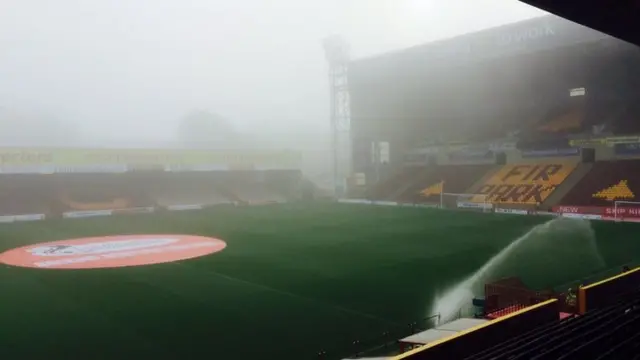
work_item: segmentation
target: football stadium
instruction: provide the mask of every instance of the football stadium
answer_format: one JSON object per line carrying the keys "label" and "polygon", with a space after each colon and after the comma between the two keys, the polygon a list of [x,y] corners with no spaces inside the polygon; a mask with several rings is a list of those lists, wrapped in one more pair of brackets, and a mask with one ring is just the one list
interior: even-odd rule
{"label": "football stadium", "polygon": [[638,89],[640,54],[638,47],[558,17],[550,15],[349,63],[351,169],[345,198],[324,197],[300,172],[300,154],[288,151],[248,151],[141,149],[0,148],[0,285],[0,357],[8,359],[466,359],[628,359],[640,353],[640,243],[635,235],[640,229],[640,135]]}

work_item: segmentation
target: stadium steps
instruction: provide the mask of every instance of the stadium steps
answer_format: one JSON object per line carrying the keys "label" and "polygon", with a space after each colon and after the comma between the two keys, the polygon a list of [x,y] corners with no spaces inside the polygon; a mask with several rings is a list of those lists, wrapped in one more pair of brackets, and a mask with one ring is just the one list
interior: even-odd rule
{"label": "stadium steps", "polygon": [[584,359],[589,354],[613,355],[612,352],[619,354],[634,346],[626,341],[629,334],[637,333],[640,325],[640,292],[636,291],[632,295],[631,299],[623,299],[607,308],[591,311],[582,316],[566,318],[557,323],[550,324],[512,338],[502,343],[465,358],[465,360],[534,359],[547,359],[570,358]]}
{"label": "stadium steps", "polygon": [[520,347],[530,343],[547,334],[555,332],[559,329],[564,327],[570,321],[575,321],[575,315],[564,319],[559,322],[554,322],[534,329],[512,338],[503,343],[498,344],[465,358],[465,360],[487,360],[498,359],[501,357],[506,358],[513,355],[512,351],[519,349]]}
{"label": "stadium steps", "polygon": [[419,170],[419,171],[409,178],[407,180],[402,186],[397,188],[391,195],[388,199],[390,200],[403,199],[406,192],[420,183],[424,182],[430,176],[430,172],[434,170],[428,167]]}
{"label": "stadium steps", "polygon": [[422,171],[422,168],[415,167],[409,168],[403,168],[395,169],[392,173],[387,175],[384,179],[380,179],[370,188],[366,192],[366,198],[372,200],[395,200],[394,196],[398,191],[398,189],[404,187],[404,184],[411,181],[416,175]]}
{"label": "stadium steps", "polygon": [[586,359],[588,354],[595,355],[603,352],[603,347],[608,349],[614,345],[620,343],[630,335],[637,331],[640,318],[640,314],[637,309],[627,308],[612,316],[606,317],[602,316],[600,321],[578,328],[540,346],[522,354],[514,359],[530,360],[535,359],[539,360],[548,359]]}
{"label": "stadium steps", "polygon": [[215,190],[223,196],[230,201],[238,203],[242,203],[247,202],[239,196],[236,192],[228,186],[220,184],[216,184],[215,189]]}
{"label": "stadium steps", "polygon": [[473,183],[473,185],[466,190],[465,193],[470,194],[476,194],[479,189],[499,170],[504,166],[502,165],[497,165],[492,168],[488,171],[481,177]]}
{"label": "stadium steps", "polygon": [[573,187],[592,170],[593,164],[579,163],[573,171],[545,200],[540,207],[541,210],[547,210],[558,204]]}

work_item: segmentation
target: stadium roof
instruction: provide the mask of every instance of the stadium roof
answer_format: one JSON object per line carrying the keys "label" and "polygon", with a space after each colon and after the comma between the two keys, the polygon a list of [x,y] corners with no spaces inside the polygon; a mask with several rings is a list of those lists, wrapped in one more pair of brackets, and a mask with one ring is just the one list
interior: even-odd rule
{"label": "stadium roof", "polygon": [[602,33],[554,15],[549,15],[540,17],[443,40],[429,43],[373,57],[356,60],[352,62],[355,67],[400,61],[404,59],[419,62],[424,65],[439,61],[449,64],[453,61],[476,60],[514,55],[593,42],[611,37]]}
{"label": "stadium roof", "polygon": [[622,39],[640,46],[640,11],[640,0],[618,0],[614,1],[606,0],[599,0],[584,2],[579,5],[570,1],[544,0],[520,0],[520,1],[584,25],[615,37]]}

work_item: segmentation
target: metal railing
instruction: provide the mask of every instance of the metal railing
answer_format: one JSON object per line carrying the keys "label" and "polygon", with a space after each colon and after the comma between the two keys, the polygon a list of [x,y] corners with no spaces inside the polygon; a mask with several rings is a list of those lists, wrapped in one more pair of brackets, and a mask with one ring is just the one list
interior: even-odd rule
{"label": "metal railing", "polygon": [[579,279],[575,280],[559,285],[553,287],[553,289],[559,292],[565,292],[568,288],[577,289],[580,285],[585,286],[611,277],[617,275],[621,273],[624,266],[628,266],[632,269],[636,267],[640,266],[640,261],[628,261],[618,265],[602,270],[597,271],[582,277]]}
{"label": "metal railing", "polygon": [[378,336],[365,339],[353,339],[348,344],[342,345],[338,345],[331,351],[320,350],[317,354],[318,359],[337,360],[345,358],[356,359],[365,357],[384,356],[392,356],[402,353],[402,348],[398,340],[416,333],[430,329],[436,326],[440,323],[441,314],[436,314],[405,325],[400,325],[384,332]]}

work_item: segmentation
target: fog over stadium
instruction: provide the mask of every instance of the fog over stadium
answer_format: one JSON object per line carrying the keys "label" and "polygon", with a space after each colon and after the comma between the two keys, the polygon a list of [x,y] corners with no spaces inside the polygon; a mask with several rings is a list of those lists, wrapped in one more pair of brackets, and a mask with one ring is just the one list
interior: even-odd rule
{"label": "fog over stadium", "polygon": [[0,360],[85,359],[473,360],[640,359],[640,242],[634,235],[640,231],[640,37],[631,34],[640,15],[631,4],[601,8],[543,0],[0,0]]}
{"label": "fog over stadium", "polygon": [[180,143],[179,122],[194,112],[215,114],[239,135],[233,138],[210,135],[198,140],[217,147],[284,147],[323,152],[329,150],[329,112],[327,68],[321,42],[327,35],[340,34],[350,43],[352,58],[360,58],[541,15],[542,11],[515,1],[504,0],[448,1],[424,0],[242,0],[238,1],[200,0],[117,0],[91,1],[69,0],[8,0],[0,2],[0,100],[1,140],[5,146],[18,145],[22,146],[45,145],[167,147]]}

